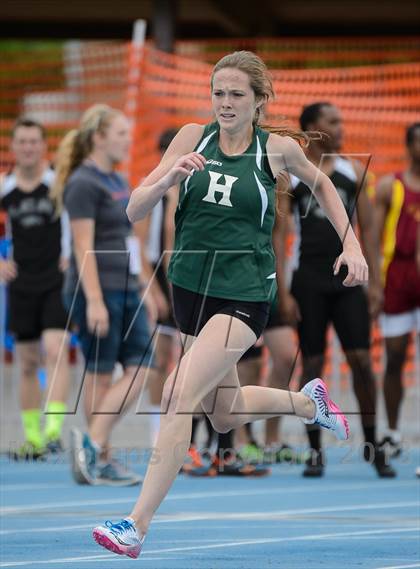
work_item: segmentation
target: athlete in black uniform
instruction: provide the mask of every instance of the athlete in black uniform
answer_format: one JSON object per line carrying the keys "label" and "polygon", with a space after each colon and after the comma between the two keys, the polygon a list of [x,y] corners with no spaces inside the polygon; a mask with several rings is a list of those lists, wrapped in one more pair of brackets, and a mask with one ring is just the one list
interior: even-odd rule
{"label": "athlete in black uniform", "polygon": [[[293,275],[291,291],[293,296],[288,293],[286,287],[280,287],[280,303],[288,317],[298,321],[298,331],[303,360],[302,380],[304,385],[307,377],[315,377],[321,374],[325,358],[327,325],[333,324],[352,371],[354,390],[358,401],[366,445],[364,451],[365,459],[372,462],[380,477],[393,477],[396,473],[386,462],[384,454],[376,444],[375,415],[376,390],[370,362],[369,345],[369,334],[370,330],[368,300],[362,287],[347,288],[342,285],[343,274],[333,276],[331,269],[340,253],[340,242],[328,220],[307,186],[296,177],[291,176],[291,203],[293,207],[299,248],[299,264]],[[371,308],[379,302],[380,290],[379,275],[376,269],[372,212],[365,189],[363,167],[356,161],[339,156],[343,133],[341,115],[336,106],[326,102],[312,104],[304,108],[299,120],[303,131],[318,131],[324,134],[317,140],[312,140],[307,151],[308,158],[327,174],[336,187],[351,220],[357,217],[366,258],[371,268],[368,294]],[[307,426],[312,451],[303,474],[307,476],[322,476],[325,464],[321,444],[320,431],[317,427]],[[290,206],[290,196],[285,192],[281,198],[286,207]]]}
{"label": "athlete in black uniform", "polygon": [[[18,452],[13,452],[14,458],[37,458],[43,455],[46,449],[55,452],[61,450],[60,436],[65,415],[69,378],[68,362],[63,348],[67,317],[60,298],[66,254],[65,248],[69,249],[69,239],[62,239],[65,235],[65,225],[57,212],[49,191],[55,174],[46,161],[46,134],[43,125],[33,120],[22,117],[17,120],[13,128],[11,145],[15,160],[15,167],[3,176],[0,182],[0,207],[7,212],[13,248],[13,259],[0,259],[0,279],[9,284],[10,329],[15,334],[17,359],[20,367],[20,404],[25,437],[25,443]],[[41,364],[41,340],[46,363],[48,386],[45,427],[42,431],[42,417],[41,402],[43,398],[37,375],[38,368]]]}

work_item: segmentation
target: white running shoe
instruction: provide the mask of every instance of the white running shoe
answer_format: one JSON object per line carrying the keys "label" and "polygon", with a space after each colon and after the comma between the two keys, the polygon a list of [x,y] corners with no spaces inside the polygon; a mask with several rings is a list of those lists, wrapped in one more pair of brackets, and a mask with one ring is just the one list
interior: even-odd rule
{"label": "white running shoe", "polygon": [[142,546],[144,542],[145,536],[140,537],[131,518],[127,518],[115,524],[107,520],[104,525],[97,526],[93,530],[93,537],[98,544],[115,553],[121,555],[126,555],[132,558],[137,558],[140,554]]}
{"label": "white running shoe", "polygon": [[303,422],[307,424],[318,424],[327,429],[332,430],[339,440],[348,440],[350,431],[347,419],[339,407],[333,401],[329,399],[328,389],[324,382],[319,377],[309,382],[302,388],[301,392],[314,401],[316,409],[315,416],[313,420],[303,419]]}
{"label": "white running shoe", "polygon": [[95,447],[94,447],[90,438],[87,434],[83,434],[78,428],[72,428],[70,434],[70,446],[71,468],[74,480],[79,484],[85,484],[96,485],[98,452]]}

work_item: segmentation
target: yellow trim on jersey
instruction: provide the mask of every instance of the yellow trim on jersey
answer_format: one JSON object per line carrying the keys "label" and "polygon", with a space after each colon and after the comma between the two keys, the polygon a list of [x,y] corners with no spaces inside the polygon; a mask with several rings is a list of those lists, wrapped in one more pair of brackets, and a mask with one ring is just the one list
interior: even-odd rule
{"label": "yellow trim on jersey", "polygon": [[383,284],[385,282],[387,271],[395,253],[397,227],[404,199],[405,192],[403,183],[399,179],[395,179],[393,183],[393,187],[390,207],[385,222],[383,238],[383,253],[382,278]]}
{"label": "yellow trim on jersey", "polygon": [[370,202],[374,202],[376,195],[376,178],[374,173],[369,171],[367,172],[366,181],[366,192]]}

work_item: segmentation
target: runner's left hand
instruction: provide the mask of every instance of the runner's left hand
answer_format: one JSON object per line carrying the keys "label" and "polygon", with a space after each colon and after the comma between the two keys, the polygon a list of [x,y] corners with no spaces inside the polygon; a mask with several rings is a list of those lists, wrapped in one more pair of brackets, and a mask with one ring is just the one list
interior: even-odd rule
{"label": "runner's left hand", "polygon": [[373,320],[377,319],[383,307],[384,297],[382,286],[378,283],[374,283],[370,282],[368,289],[368,302],[370,315]]}
{"label": "runner's left hand", "polygon": [[348,268],[348,273],[342,285],[350,287],[367,284],[369,276],[367,263],[359,246],[350,245],[352,246],[345,246],[342,253],[337,259],[334,265],[334,275],[338,274],[341,267],[345,264]]}
{"label": "runner's left hand", "polygon": [[149,326],[153,329],[155,327],[158,317],[158,309],[154,299],[150,291],[145,292],[143,297],[144,305],[145,306],[149,322]]}

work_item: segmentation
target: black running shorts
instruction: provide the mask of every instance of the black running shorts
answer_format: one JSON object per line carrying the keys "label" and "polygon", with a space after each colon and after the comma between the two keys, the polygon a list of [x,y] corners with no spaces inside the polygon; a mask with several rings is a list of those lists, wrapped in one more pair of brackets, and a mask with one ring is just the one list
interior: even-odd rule
{"label": "black running shorts", "polygon": [[270,302],[259,302],[225,299],[202,295],[198,293],[190,291],[173,284],[173,298],[175,319],[181,332],[193,336],[197,336],[201,330],[214,314],[226,314],[239,319],[249,326],[253,331],[258,339],[267,324],[270,312]]}
{"label": "black running shorts", "polygon": [[43,331],[51,329],[56,329],[65,330],[67,323],[67,315],[62,303],[61,290],[61,286],[42,292],[16,291],[11,287],[8,294],[9,304],[9,327],[18,342],[29,341],[34,341],[40,338]]}
{"label": "black running shorts", "polygon": [[301,315],[301,319],[298,325],[299,340],[303,356],[315,356],[324,354],[326,346],[326,336],[328,325],[332,323],[342,346],[343,350],[369,349],[370,343],[370,324],[366,294],[361,286],[351,287],[346,287],[342,285],[346,273],[346,269],[336,276],[324,269],[320,271],[317,267],[305,266],[296,270],[293,276],[291,292],[298,302]]}

